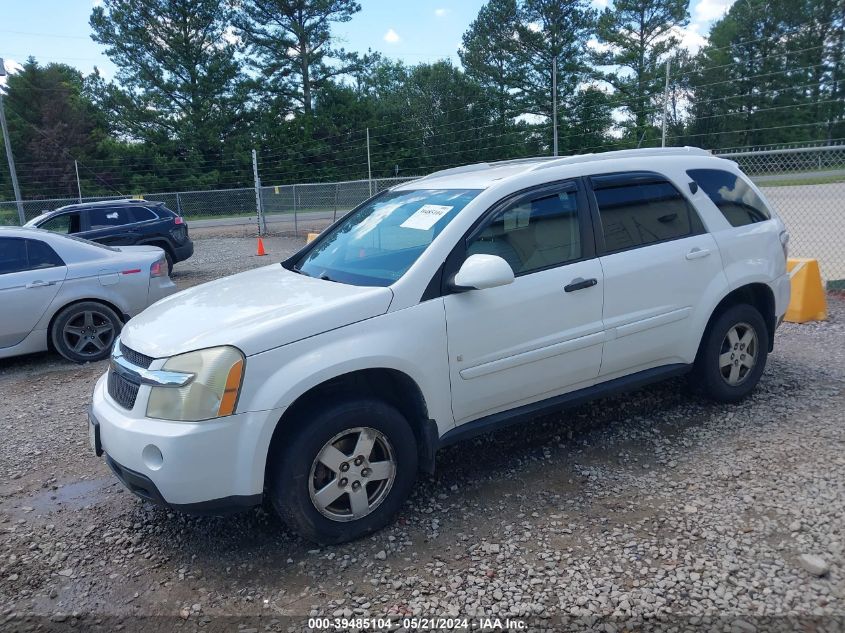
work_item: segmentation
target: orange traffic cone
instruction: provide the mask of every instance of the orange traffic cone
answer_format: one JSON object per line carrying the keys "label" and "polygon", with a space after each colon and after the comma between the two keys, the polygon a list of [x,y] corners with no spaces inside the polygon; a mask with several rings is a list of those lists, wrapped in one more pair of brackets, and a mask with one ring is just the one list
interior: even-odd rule
{"label": "orange traffic cone", "polygon": [[263,256],[267,255],[266,251],[265,250],[262,238],[259,237],[258,240],[257,256]]}

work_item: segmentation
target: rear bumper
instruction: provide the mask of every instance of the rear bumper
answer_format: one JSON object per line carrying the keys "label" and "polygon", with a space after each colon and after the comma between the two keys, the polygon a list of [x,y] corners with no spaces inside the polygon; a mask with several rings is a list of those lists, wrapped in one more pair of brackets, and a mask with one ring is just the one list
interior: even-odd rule
{"label": "rear bumper", "polygon": [[173,252],[174,256],[174,263],[186,260],[192,256],[194,252],[194,245],[191,239],[188,238],[184,243],[180,245],[174,244]]}

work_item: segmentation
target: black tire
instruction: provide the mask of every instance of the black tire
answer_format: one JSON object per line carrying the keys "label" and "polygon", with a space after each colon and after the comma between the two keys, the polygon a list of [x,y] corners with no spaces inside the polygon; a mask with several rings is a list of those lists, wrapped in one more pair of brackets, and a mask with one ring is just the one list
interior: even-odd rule
{"label": "black tire", "polygon": [[54,320],[50,333],[53,346],[66,359],[78,363],[98,361],[106,358],[110,355],[113,344],[122,327],[122,322],[118,315],[109,307],[96,301],[84,301],[68,306],[60,311]]}
{"label": "black tire", "polygon": [[168,276],[172,276],[174,264],[173,258],[169,251],[165,250],[164,252],[168,271]]}
{"label": "black tire", "polygon": [[[716,319],[706,333],[701,345],[690,380],[694,390],[718,402],[733,403],[742,400],[756,387],[765,368],[768,353],[769,335],[765,320],[756,308],[747,304],[739,304],[729,308]],[[744,339],[750,329],[752,333],[754,344],[754,355],[753,364],[750,368],[743,365],[751,355],[745,346],[739,342],[732,344],[728,337],[730,331]],[[723,364],[730,361],[730,365]]]}
{"label": "black tire", "polygon": [[[397,409],[378,399],[354,399],[311,410],[295,421],[302,429],[278,447],[279,454],[271,456],[268,471],[269,497],[277,513],[289,527],[306,539],[321,544],[335,544],[356,539],[376,531],[388,523],[409,495],[415,481],[418,463],[417,443],[414,434],[407,421]],[[356,437],[351,430],[360,428],[374,429],[387,440],[394,462],[393,481],[385,487],[378,481],[365,479],[367,466],[385,463],[381,438],[375,440],[372,452],[366,456],[374,459],[357,465],[352,444]],[[333,471],[317,460],[325,445],[340,435],[335,445],[350,461],[340,461],[340,467]],[[347,481],[335,502],[321,511],[312,499],[312,491],[331,487],[340,491],[342,481]],[[362,480],[365,499],[372,507],[368,514],[356,519],[352,515],[352,488],[357,481],[359,494]],[[347,518],[330,518],[324,512],[335,513],[339,517],[348,512]],[[344,479],[340,469],[345,465],[349,479]]]}

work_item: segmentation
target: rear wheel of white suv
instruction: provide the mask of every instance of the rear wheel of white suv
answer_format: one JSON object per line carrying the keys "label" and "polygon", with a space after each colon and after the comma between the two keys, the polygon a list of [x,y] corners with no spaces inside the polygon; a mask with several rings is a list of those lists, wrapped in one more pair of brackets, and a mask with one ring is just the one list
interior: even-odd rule
{"label": "rear wheel of white suv", "polygon": [[693,388],[720,402],[736,402],[747,396],[757,384],[765,368],[768,351],[769,334],[763,317],[755,307],[747,304],[739,304],[729,308],[718,317],[705,334],[691,379]]}
{"label": "rear wheel of white suv", "polygon": [[372,399],[354,399],[312,410],[295,421],[302,428],[280,448],[280,454],[272,456],[268,481],[270,498],[280,517],[294,530],[307,539],[324,544],[333,544],[352,540],[373,532],[387,524],[408,496],[416,477],[418,456],[415,436],[408,423],[399,411],[383,401]]}

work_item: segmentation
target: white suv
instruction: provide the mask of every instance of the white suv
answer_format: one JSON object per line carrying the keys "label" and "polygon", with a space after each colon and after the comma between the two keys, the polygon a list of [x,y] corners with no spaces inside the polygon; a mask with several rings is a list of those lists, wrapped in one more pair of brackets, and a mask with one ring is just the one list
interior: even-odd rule
{"label": "white suv", "polygon": [[419,469],[432,472],[438,448],[539,414],[690,371],[692,384],[717,401],[734,402],[746,396],[758,382],[789,299],[785,227],[735,164],[693,147],[481,164],[442,171],[381,193],[354,209],[289,260],[215,281],[166,298],[129,321],[114,348],[110,369],[95,386],[89,427],[92,443],[125,485],[140,496],[180,510],[215,513],[255,505],[267,497],[290,526],[308,539],[330,544],[356,538],[384,526],[408,496]]}

